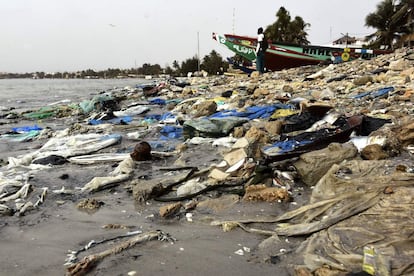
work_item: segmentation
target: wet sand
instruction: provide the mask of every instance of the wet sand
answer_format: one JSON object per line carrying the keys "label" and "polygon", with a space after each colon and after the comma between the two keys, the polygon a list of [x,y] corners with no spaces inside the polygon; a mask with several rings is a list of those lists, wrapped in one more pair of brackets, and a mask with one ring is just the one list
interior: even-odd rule
{"label": "wet sand", "polygon": [[[81,187],[95,176],[105,176],[114,169],[117,163],[108,163],[100,165],[78,165],[68,163],[35,173],[29,181],[36,187],[45,187],[49,189],[45,202],[36,209],[28,211],[22,216],[3,216],[0,223],[1,257],[1,275],[62,275],[67,272],[64,265],[68,250],[79,250],[92,240],[97,241],[123,235],[129,231],[139,230],[143,232],[159,230],[169,234],[176,242],[158,241],[149,241],[105,258],[87,275],[126,275],[133,271],[140,275],[289,275],[289,255],[271,260],[266,256],[258,255],[257,247],[267,236],[245,232],[239,228],[226,233],[218,226],[211,226],[210,222],[217,219],[228,220],[274,216],[297,206],[289,202],[273,203],[252,203],[240,201],[215,210],[206,207],[191,210],[193,222],[187,221],[184,210],[168,219],[159,217],[159,208],[167,203],[163,203],[151,200],[141,204],[135,201],[130,191],[125,188],[125,183],[92,194],[80,193],[73,195],[61,195],[50,192],[61,188],[72,189]],[[44,141],[1,143],[1,158],[4,166],[8,156],[18,156],[34,150],[42,145]],[[186,161],[195,166],[201,166],[219,161],[219,157],[207,148],[186,156]],[[135,177],[150,174],[152,167],[171,166],[176,158],[172,157],[166,159],[138,162]],[[104,204],[92,214],[77,208],[77,204],[84,198],[95,199]],[[125,239],[120,239],[97,246],[79,254],[79,259],[115,246]],[[111,147],[111,152],[131,150],[137,141],[123,139],[121,144]],[[57,129],[65,127],[65,119],[49,121]],[[197,197],[198,201],[222,195],[212,192]],[[106,229],[102,227],[108,224],[126,225],[126,229]],[[306,202],[306,192],[298,193],[294,196],[296,201]],[[291,239],[286,245],[294,249],[300,240]],[[20,125],[29,125],[31,121],[19,121]],[[6,131],[7,125],[2,125],[2,131]],[[243,255],[235,254],[236,251],[243,252]]]}

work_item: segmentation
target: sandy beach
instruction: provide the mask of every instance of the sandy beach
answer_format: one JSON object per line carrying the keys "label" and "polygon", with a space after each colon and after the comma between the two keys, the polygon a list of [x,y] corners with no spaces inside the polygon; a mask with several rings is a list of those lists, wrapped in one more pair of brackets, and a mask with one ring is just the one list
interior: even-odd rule
{"label": "sandy beach", "polygon": [[[32,174],[29,181],[35,187],[44,187],[48,189],[45,201],[36,208],[28,211],[23,215],[3,216],[0,224],[1,246],[1,275],[61,275],[66,274],[65,262],[69,251],[81,249],[93,240],[97,241],[117,237],[133,231],[147,232],[159,229],[173,238],[169,241],[150,241],[105,258],[91,271],[89,275],[127,275],[136,271],[136,275],[210,275],[214,273],[218,275],[252,275],[257,273],[287,275],[284,265],[261,262],[261,257],[255,257],[252,253],[262,238],[262,235],[252,235],[240,229],[226,233],[219,227],[210,225],[211,221],[218,218],[231,220],[264,214],[275,215],[290,207],[290,203],[240,203],[238,195],[230,196],[221,203],[196,210],[183,210],[169,218],[160,217],[159,208],[167,203],[150,200],[141,204],[135,201],[130,190],[126,189],[126,183],[94,193],[57,194],[52,191],[64,188],[69,191],[81,187],[96,176],[105,176],[114,169],[117,161],[96,165],[79,165],[68,163],[61,165],[54,165],[49,169],[38,171]],[[17,157],[33,152],[40,148],[48,139],[43,139],[20,142],[3,137],[0,148],[3,171],[7,166],[8,157]],[[71,126],[76,119],[72,116],[62,118],[48,118],[37,121],[21,118],[13,120],[4,119],[0,129],[3,134],[8,133],[12,127],[29,126],[35,124],[58,131]],[[159,160],[138,162],[134,178],[150,177],[157,174],[166,174],[158,168],[173,166],[176,156]],[[196,148],[185,157],[187,163],[202,168],[213,162],[219,162],[221,158],[219,153],[212,154],[211,145]],[[132,127],[112,126],[111,132],[122,134],[124,138],[121,143],[100,152],[132,152],[136,141],[125,138]],[[114,246],[127,238],[120,238],[95,247],[79,254],[79,259],[87,255],[105,250]],[[97,210],[83,210],[76,206],[84,199],[97,200],[101,205]],[[221,194],[200,196],[197,200],[219,197]],[[193,221],[189,222],[186,218],[187,212],[192,214]],[[116,225],[113,230],[109,225]]]}
{"label": "sandy beach", "polygon": [[[110,98],[104,92],[91,95],[95,101],[78,106],[58,104],[42,119],[38,109],[24,112],[6,108],[2,111],[0,129],[1,137],[0,150],[2,186],[0,234],[1,274],[6,275],[337,275],[356,275],[366,269],[386,270],[392,275],[409,275],[413,272],[411,211],[413,187],[412,127],[413,50],[404,49],[390,55],[329,66],[311,66],[251,76],[235,73],[230,75],[187,79],[183,87],[165,81],[145,91],[133,88],[112,90]],[[12,127],[32,126],[36,123],[43,128],[29,139],[20,133],[10,133]],[[136,145],[144,141],[151,145],[151,157],[148,161],[143,154],[131,155]],[[110,117],[107,108],[116,104],[118,112],[144,112],[128,116]],[[367,262],[369,253],[375,261],[373,265]]]}
{"label": "sandy beach", "polygon": [[[91,194],[57,195],[50,191],[64,188],[69,190],[82,186],[94,177],[108,174],[113,169],[114,163],[88,166],[82,165],[73,165],[69,163],[37,172],[29,181],[36,187],[48,187],[49,191],[43,204],[21,216],[3,216],[0,226],[2,262],[1,275],[62,275],[66,273],[64,264],[69,250],[79,250],[93,240],[97,241],[116,237],[132,231],[140,231],[145,232],[159,230],[169,234],[173,241],[151,241],[105,258],[89,275],[126,275],[133,270],[139,275],[223,275],[254,275],[258,273],[265,275],[288,275],[284,263],[263,263],[262,256],[256,256],[252,253],[264,236],[253,235],[240,229],[224,233],[220,227],[211,226],[210,222],[215,219],[232,220],[238,218],[242,219],[262,215],[276,215],[290,208],[290,203],[253,203],[239,202],[238,197],[225,199],[220,203],[194,211],[182,211],[167,219],[159,216],[159,208],[166,204],[152,200],[141,204],[136,203],[131,193],[124,188],[125,184]],[[5,160],[9,156],[17,156],[34,150],[41,145],[42,140],[24,143],[12,142],[1,143],[1,159]],[[163,160],[142,162],[136,169],[137,175],[150,175],[153,168],[172,165],[173,158]],[[189,154],[188,161],[195,166],[217,160],[219,156],[206,156],[203,152],[212,150],[206,148],[199,153]],[[86,211],[79,209],[76,205],[83,199],[94,199],[103,204],[98,210]],[[112,247],[126,238],[106,243],[81,254],[80,257]],[[135,141],[124,141],[111,150],[132,148]],[[186,213],[192,213],[193,222],[186,221]],[[103,228],[110,224],[117,225],[122,229]],[[293,238],[289,244],[293,247],[295,243]],[[241,250],[242,255],[234,253]],[[211,197],[207,195],[197,199]]]}

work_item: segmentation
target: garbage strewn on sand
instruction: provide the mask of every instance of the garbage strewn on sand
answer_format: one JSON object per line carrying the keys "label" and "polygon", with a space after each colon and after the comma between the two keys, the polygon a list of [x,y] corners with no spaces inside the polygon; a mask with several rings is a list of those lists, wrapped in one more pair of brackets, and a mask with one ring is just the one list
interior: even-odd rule
{"label": "garbage strewn on sand", "polygon": [[[29,216],[41,210],[52,194],[55,201],[71,199],[78,202],[79,209],[90,209],[97,213],[105,203],[92,198],[108,189],[118,188],[130,191],[130,198],[124,198],[139,204],[153,201],[165,203],[156,215],[166,220],[173,218],[194,222],[198,211],[208,209],[231,209],[234,204],[276,204],[281,207],[278,214],[260,214],[242,219],[236,214],[230,219],[213,218],[205,227],[223,227],[223,231],[233,231],[237,228],[262,237],[263,242],[245,252],[261,262],[272,262],[276,259],[294,275],[342,275],[364,271],[372,275],[409,275],[414,273],[414,229],[413,210],[414,180],[414,107],[414,51],[406,48],[376,58],[326,66],[309,66],[258,75],[241,75],[192,78],[185,82],[162,80],[150,89],[134,88],[110,91],[78,104],[56,106],[14,114],[10,111],[1,111],[2,127],[13,124],[17,116],[29,126],[1,133],[0,139],[20,143],[38,142],[40,147],[4,161],[0,170],[0,212],[1,216]],[[33,175],[43,170],[59,170],[63,166],[74,168],[88,167],[101,173],[82,183],[70,183],[57,189],[31,182]],[[88,250],[76,251],[67,263],[69,275],[85,271],[107,256],[125,250],[141,241],[169,236],[161,232],[150,232],[102,252],[88,255],[78,262],[78,254]],[[72,123],[59,130],[41,125],[72,117]],[[301,242],[286,244],[287,237],[301,237]],[[306,190],[310,197],[298,196]]]}

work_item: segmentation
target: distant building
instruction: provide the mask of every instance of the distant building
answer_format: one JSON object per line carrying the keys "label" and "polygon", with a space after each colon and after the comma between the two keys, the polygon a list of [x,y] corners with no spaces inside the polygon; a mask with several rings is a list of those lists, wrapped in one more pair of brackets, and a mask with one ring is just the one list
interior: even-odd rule
{"label": "distant building", "polygon": [[357,40],[355,37],[351,37],[348,35],[344,35],[344,36],[334,41],[333,42],[334,45],[341,44],[341,45],[344,44],[355,44]]}
{"label": "distant building", "polygon": [[334,45],[357,47],[361,47],[368,44],[368,41],[364,38],[360,38],[352,37],[348,35],[345,35],[340,38],[332,42],[333,46]]}

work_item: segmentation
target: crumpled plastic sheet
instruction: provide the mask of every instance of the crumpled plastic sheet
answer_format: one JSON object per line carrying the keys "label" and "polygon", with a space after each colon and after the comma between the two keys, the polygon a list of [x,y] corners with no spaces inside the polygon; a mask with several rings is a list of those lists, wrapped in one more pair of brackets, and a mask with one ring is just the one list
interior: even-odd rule
{"label": "crumpled plastic sheet", "polygon": [[113,97],[110,95],[105,94],[103,95],[98,95],[94,96],[91,100],[86,100],[79,103],[79,107],[81,108],[84,113],[89,113],[93,111],[94,110],[96,110],[97,106],[101,105],[102,106],[104,102],[108,101],[113,100]]}
{"label": "crumpled plastic sheet", "polygon": [[235,117],[231,116],[232,117],[218,118],[213,118],[209,119],[202,117],[203,118],[198,118],[191,120],[187,120],[183,125],[184,137],[189,136],[190,139],[195,136],[210,137],[216,137],[214,138],[220,137],[227,136],[230,132],[235,127],[239,126],[248,121],[246,118]]}
{"label": "crumpled plastic sheet", "polygon": [[115,124],[126,124],[132,122],[132,117],[130,116],[121,116],[123,117],[118,117],[107,120],[103,120],[97,119],[99,120],[93,119],[92,119],[87,122],[91,125],[106,124],[106,123]]}
{"label": "crumpled plastic sheet", "polygon": [[401,167],[413,167],[412,161],[399,161],[383,160],[379,161],[353,160],[333,166],[317,184],[314,189],[310,204],[282,215],[279,219],[289,224],[280,224],[276,231],[282,235],[303,235],[310,234],[309,238],[300,245],[295,254],[304,261],[296,265],[304,265],[312,271],[326,264],[336,270],[357,272],[362,270],[364,247],[368,245],[374,247],[382,262],[376,265],[391,275],[413,275],[414,271],[414,196],[414,175],[409,169],[401,171]]}
{"label": "crumpled plastic sheet", "polygon": [[50,139],[38,150],[19,157],[8,157],[9,168],[22,165],[30,165],[32,161],[38,158],[43,158],[52,155],[58,155],[64,157],[69,157],[91,153],[117,143],[122,140],[122,135],[116,134],[104,135],[91,133],[93,134],[82,134],[71,136],[57,138],[57,137]]}
{"label": "crumpled plastic sheet", "polygon": [[254,106],[248,107],[247,106],[246,111],[243,112],[235,110],[236,109],[219,112],[218,112],[210,116],[209,118],[220,118],[233,116],[236,117],[242,117],[246,118],[246,117],[251,120],[260,118],[263,119],[269,118],[273,114],[276,109],[293,109],[294,107],[290,105],[282,104],[275,104],[277,105],[265,106]]}

